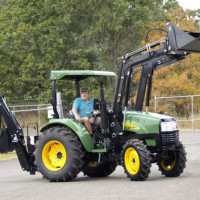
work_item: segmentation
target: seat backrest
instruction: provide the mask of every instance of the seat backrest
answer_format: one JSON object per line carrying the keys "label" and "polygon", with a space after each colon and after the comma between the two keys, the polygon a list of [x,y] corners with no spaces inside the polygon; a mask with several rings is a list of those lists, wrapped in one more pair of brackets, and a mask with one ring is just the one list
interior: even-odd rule
{"label": "seat backrest", "polygon": [[75,119],[75,117],[72,110],[70,110],[69,113],[69,118],[74,119]]}

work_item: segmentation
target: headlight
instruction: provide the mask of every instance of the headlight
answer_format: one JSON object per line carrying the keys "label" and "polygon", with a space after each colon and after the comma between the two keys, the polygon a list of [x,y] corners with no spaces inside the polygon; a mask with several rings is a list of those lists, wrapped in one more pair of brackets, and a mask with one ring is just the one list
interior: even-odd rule
{"label": "headlight", "polygon": [[177,131],[178,130],[178,126],[176,122],[177,121],[171,121],[169,122],[161,122],[161,132],[166,132]]}

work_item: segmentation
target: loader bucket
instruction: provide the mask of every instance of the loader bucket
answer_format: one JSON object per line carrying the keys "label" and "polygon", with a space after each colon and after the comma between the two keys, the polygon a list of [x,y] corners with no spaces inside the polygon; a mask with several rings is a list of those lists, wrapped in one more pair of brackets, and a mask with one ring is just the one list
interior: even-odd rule
{"label": "loader bucket", "polygon": [[179,29],[172,23],[168,23],[168,34],[169,50],[174,51],[178,51],[195,52],[200,52],[200,33],[197,33],[188,31],[184,31]]}

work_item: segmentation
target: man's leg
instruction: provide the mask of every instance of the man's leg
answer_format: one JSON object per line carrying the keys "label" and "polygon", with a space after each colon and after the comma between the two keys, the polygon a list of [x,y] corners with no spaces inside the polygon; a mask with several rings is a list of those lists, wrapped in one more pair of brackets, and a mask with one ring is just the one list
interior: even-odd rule
{"label": "man's leg", "polygon": [[91,124],[95,123],[95,125],[100,125],[101,123],[101,117],[95,117],[97,118],[92,117],[91,119],[90,117],[90,122]]}
{"label": "man's leg", "polygon": [[90,120],[88,117],[84,117],[80,119],[82,120],[81,121],[85,124],[84,125],[90,134],[92,134],[92,128]]}

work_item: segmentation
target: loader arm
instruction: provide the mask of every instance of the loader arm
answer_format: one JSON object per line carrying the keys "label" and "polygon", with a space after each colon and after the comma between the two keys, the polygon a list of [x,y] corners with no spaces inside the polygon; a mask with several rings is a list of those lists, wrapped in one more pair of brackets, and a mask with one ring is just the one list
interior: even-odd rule
{"label": "loader arm", "polygon": [[131,76],[132,72],[136,67],[140,66],[142,67],[139,85],[135,106],[135,111],[142,111],[144,99],[146,94],[146,104],[147,108],[149,105],[152,83],[152,78],[154,70],[160,67],[162,67],[181,60],[186,58],[186,56],[193,52],[200,52],[200,33],[195,33],[187,31],[183,31],[179,29],[172,23],[167,23],[167,37],[154,42],[125,55],[121,58],[122,60],[122,64],[118,74],[118,81],[115,93],[113,104],[113,111],[118,117],[119,122],[122,123],[123,119],[122,108],[122,103],[124,103],[125,111],[127,106],[130,93],[130,88]]}
{"label": "loader arm", "polygon": [[34,159],[33,152],[29,153],[28,152],[26,148],[24,138],[24,134],[22,129],[18,123],[15,117],[9,109],[6,103],[2,94],[0,94],[0,115],[1,119],[3,119],[5,128],[1,128],[0,141],[0,153],[7,153],[7,152],[15,150],[18,157],[18,159],[23,170],[29,171],[32,174],[34,174],[36,170],[36,166],[34,164]]}

